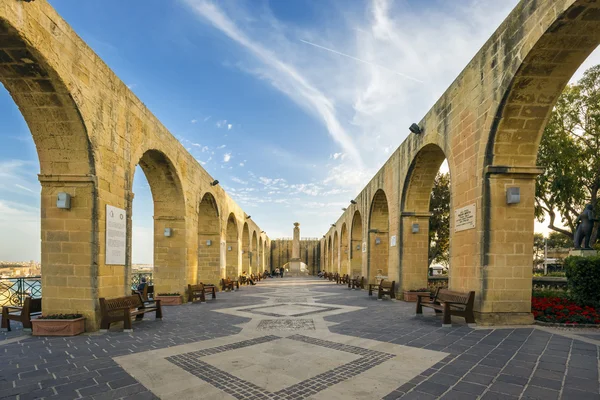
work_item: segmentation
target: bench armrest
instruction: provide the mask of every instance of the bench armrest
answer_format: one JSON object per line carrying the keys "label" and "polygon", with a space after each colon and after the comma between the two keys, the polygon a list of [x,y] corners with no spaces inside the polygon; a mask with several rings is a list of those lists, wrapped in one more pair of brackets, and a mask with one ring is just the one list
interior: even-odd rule
{"label": "bench armrest", "polygon": [[457,305],[461,305],[466,306],[466,303],[460,302],[444,301],[438,301],[442,304]]}
{"label": "bench armrest", "polygon": [[418,297],[427,297],[432,298],[434,297],[430,294],[417,294]]}
{"label": "bench armrest", "polygon": [[19,310],[23,310],[23,307],[21,306],[4,306],[1,308],[5,309],[3,308],[10,310],[8,311],[12,310],[16,310],[15,311]]}

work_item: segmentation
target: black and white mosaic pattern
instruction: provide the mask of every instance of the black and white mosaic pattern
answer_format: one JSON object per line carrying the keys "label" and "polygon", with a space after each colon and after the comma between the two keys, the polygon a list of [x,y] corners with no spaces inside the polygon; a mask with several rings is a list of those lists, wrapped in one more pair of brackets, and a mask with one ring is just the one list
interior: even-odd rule
{"label": "black and white mosaic pattern", "polygon": [[286,304],[300,307],[306,307],[307,311],[294,314],[290,315],[286,313],[282,312],[277,312],[278,309],[282,309],[287,305],[285,304],[278,304],[272,305],[262,306],[251,308],[243,309],[243,311],[255,314],[273,317],[300,317],[312,315],[340,309],[339,307],[329,307],[321,305],[315,304],[297,304]]}
{"label": "black and white mosaic pattern", "polygon": [[258,386],[253,383],[226,372],[208,363],[201,360],[202,357],[273,341],[281,338],[274,335],[269,335],[263,337],[188,353],[168,357],[167,360],[206,382],[238,399],[303,399],[360,374],[393,358],[393,354],[313,338],[302,335],[294,335],[286,338],[289,339],[344,352],[360,356],[359,358],[311,378],[302,381],[276,392],[271,392]]}
{"label": "black and white mosaic pattern", "polygon": [[264,320],[260,321],[256,329],[260,331],[273,330],[291,331],[302,330],[315,330],[314,320],[310,319],[275,319],[271,320]]}

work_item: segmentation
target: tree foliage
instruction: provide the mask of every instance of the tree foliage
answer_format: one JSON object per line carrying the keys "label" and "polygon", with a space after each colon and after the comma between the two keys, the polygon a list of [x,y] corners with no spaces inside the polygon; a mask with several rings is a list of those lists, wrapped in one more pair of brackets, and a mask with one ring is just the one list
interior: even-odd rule
{"label": "tree foliage", "polygon": [[449,246],[450,224],[450,178],[449,173],[438,173],[435,179],[430,201],[430,211],[432,215],[430,219],[429,232],[429,266],[434,262],[448,266],[449,262]]}
{"label": "tree foliage", "polygon": [[[571,239],[576,228],[575,221],[587,203],[592,204],[598,216],[598,197],[600,186],[600,65],[588,69],[576,84],[568,85],[558,100],[552,112],[542,138],[538,154],[538,164],[546,169],[538,178],[536,188],[536,217],[542,222],[546,213],[550,219],[549,228]],[[596,225],[592,238],[592,244],[596,241],[598,228]],[[556,226],[559,215],[566,229]]]}

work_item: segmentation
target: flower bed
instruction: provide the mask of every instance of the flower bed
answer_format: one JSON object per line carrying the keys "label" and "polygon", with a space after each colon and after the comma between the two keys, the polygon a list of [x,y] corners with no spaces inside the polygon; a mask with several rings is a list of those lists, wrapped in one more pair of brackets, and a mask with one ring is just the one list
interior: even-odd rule
{"label": "flower bed", "polygon": [[600,311],[592,307],[582,307],[568,299],[557,297],[532,297],[532,312],[536,320],[547,323],[572,324],[600,324]]}

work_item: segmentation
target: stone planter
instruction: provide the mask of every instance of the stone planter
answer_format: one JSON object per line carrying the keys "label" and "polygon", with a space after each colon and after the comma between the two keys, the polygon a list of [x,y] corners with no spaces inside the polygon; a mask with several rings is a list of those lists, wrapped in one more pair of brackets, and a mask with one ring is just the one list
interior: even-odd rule
{"label": "stone planter", "polygon": [[81,317],[74,319],[32,319],[33,336],[75,336],[85,332],[85,317]]}
{"label": "stone planter", "polygon": [[409,302],[416,302],[418,298],[419,295],[429,295],[430,293],[429,291],[425,292],[416,292],[404,291],[403,293],[404,301]]}
{"label": "stone planter", "polygon": [[181,305],[182,303],[182,297],[181,295],[177,296],[160,296],[156,295],[154,299],[156,300],[160,300],[162,306],[174,306]]}

